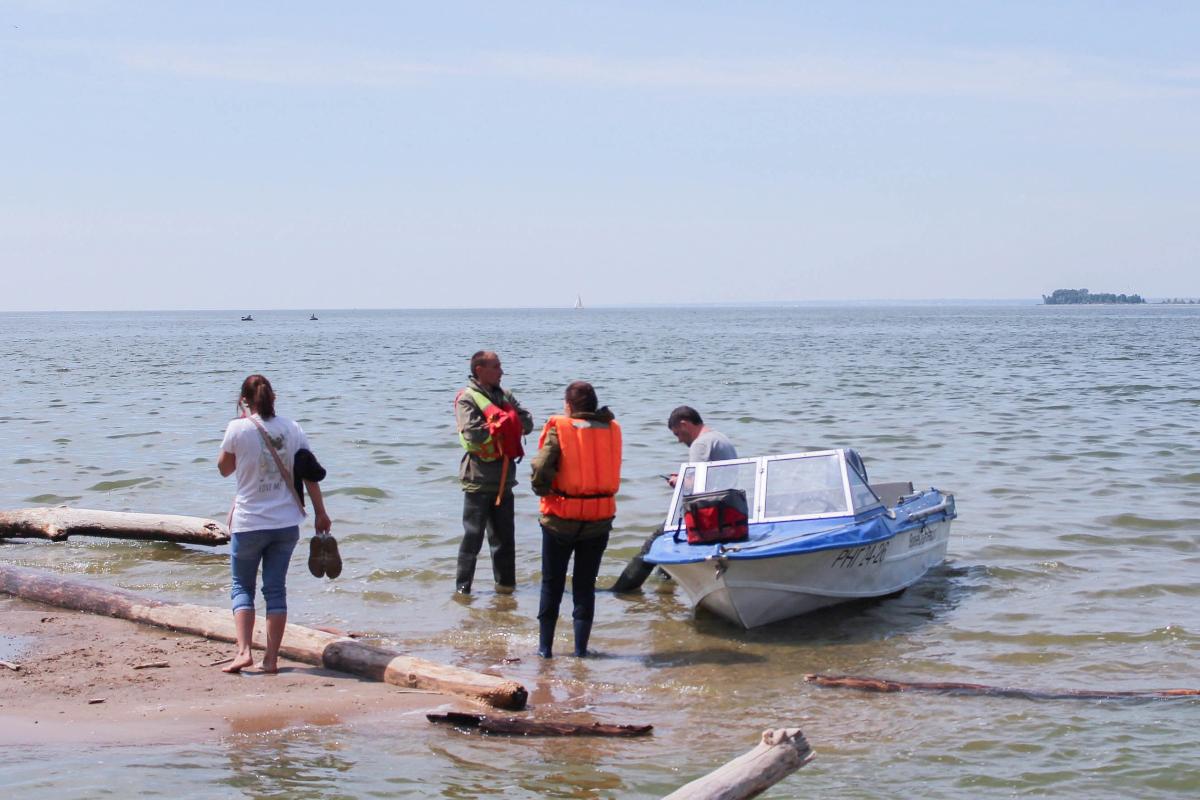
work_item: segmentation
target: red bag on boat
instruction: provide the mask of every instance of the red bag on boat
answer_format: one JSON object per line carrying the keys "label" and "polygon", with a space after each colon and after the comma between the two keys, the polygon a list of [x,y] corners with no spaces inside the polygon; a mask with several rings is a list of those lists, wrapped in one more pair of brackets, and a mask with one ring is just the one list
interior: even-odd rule
{"label": "red bag on boat", "polygon": [[689,544],[708,544],[743,541],[748,538],[748,506],[744,489],[728,489],[692,495],[684,500],[682,519]]}

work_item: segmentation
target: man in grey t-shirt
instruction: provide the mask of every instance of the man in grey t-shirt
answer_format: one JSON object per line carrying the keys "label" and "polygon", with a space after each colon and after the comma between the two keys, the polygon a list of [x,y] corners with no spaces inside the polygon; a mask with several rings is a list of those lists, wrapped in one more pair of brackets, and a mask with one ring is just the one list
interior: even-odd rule
{"label": "man in grey t-shirt", "polygon": [[[668,419],[668,427],[678,440],[689,447],[688,461],[693,463],[734,459],[738,457],[735,447],[725,435],[705,425],[699,413],[691,406],[680,406],[672,411]],[[670,485],[675,486],[677,475],[673,474],[668,477]]]}
{"label": "man in grey t-shirt", "polygon": [[[736,450],[730,440],[719,432],[705,426],[699,413],[691,406],[680,406],[672,411],[668,419],[668,427],[678,440],[689,447],[688,461],[694,463],[737,459]],[[639,553],[633,557],[609,591],[626,592],[638,589],[653,571],[654,566],[645,563],[644,559],[656,538],[664,533],[661,527],[647,538]],[[678,475],[674,473],[667,477],[670,484],[674,488]]]}

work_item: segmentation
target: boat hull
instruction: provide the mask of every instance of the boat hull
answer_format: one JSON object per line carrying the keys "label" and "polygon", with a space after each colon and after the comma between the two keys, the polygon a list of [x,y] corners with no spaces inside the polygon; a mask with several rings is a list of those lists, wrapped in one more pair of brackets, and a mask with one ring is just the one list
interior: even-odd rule
{"label": "boat hull", "polygon": [[872,544],[763,558],[720,558],[689,563],[659,565],[683,588],[697,608],[703,608],[747,629],[757,627],[846,601],[884,596],[901,591],[915,583],[932,567],[944,561],[948,545],[951,519],[947,518],[921,526],[909,528]]}

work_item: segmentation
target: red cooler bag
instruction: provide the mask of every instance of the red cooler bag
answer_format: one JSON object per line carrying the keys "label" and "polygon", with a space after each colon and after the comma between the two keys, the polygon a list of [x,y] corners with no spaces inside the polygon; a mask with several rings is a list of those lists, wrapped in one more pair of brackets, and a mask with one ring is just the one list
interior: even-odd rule
{"label": "red cooler bag", "polygon": [[691,495],[683,501],[682,525],[686,530],[688,544],[708,544],[743,541],[748,538],[748,507],[745,491],[740,489],[729,489]]}

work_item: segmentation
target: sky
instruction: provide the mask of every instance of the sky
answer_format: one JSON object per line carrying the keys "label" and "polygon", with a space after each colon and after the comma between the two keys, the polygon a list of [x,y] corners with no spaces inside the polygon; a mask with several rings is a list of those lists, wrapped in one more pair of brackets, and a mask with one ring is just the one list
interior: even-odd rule
{"label": "sky", "polygon": [[703,2],[210,2],[0,1],[0,311],[181,309],[546,307],[675,303],[1034,298],[1058,288],[1200,297],[1200,2]]}

